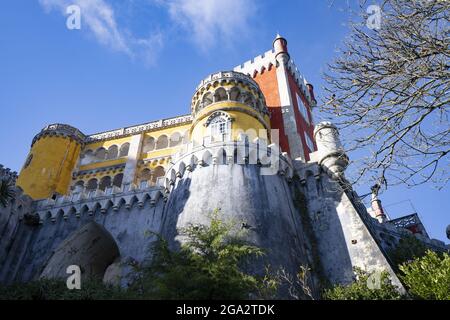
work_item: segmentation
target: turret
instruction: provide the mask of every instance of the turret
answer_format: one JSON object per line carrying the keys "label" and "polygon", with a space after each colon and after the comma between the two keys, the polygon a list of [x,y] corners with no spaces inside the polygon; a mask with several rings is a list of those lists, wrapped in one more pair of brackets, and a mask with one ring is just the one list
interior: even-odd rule
{"label": "turret", "polygon": [[72,178],[72,173],[78,160],[85,137],[79,130],[68,125],[60,124],[53,124],[44,128],[33,140],[30,152],[27,158],[17,181],[17,185],[23,189],[24,193],[35,199],[40,199],[52,197],[56,194],[67,194]]}
{"label": "turret", "polygon": [[257,83],[248,76],[238,72],[230,71],[212,74],[201,82],[192,100],[192,111],[193,121],[191,129],[191,140],[197,145],[201,145],[210,142],[215,142],[236,141],[241,133],[245,134],[252,140],[256,138],[268,139],[268,133],[270,130],[270,120],[264,97]]}
{"label": "turret", "polygon": [[387,220],[387,218],[381,203],[381,201],[378,197],[378,195],[380,188],[380,186],[381,185],[377,184],[371,187],[372,195],[371,203],[372,209],[373,214],[377,220],[381,223],[385,223]]}
{"label": "turret", "polygon": [[317,160],[321,166],[325,169],[332,178],[338,179],[343,178],[344,172],[350,162],[344,150],[340,141],[338,129],[331,122],[321,122],[315,127],[314,134],[318,150]]}
{"label": "turret", "polygon": [[277,34],[277,35],[273,43],[273,47],[275,51],[275,56],[277,60],[281,63],[286,63],[289,61],[290,57],[288,52],[287,41],[286,39]]}

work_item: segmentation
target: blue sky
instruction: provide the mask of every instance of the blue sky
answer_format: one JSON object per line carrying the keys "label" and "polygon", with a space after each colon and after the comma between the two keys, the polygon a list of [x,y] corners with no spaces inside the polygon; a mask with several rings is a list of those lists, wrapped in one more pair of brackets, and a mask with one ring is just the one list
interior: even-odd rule
{"label": "blue sky", "polygon": [[[345,25],[349,15],[327,0],[282,1],[232,0],[225,1],[207,0],[125,0],[120,1],[94,0],[3,0],[0,15],[0,109],[2,113],[0,131],[0,163],[15,170],[20,170],[34,135],[47,124],[55,122],[71,124],[87,134],[189,113],[190,99],[199,81],[212,72],[230,69],[270,49],[275,34],[279,32],[287,39],[291,55],[306,78],[315,85],[317,97],[321,96],[323,82],[320,76],[348,31]],[[381,196],[389,214],[394,218],[412,211],[408,201],[412,202],[432,237],[445,241],[445,228],[450,222],[449,188],[438,191],[428,184],[412,189],[401,187],[391,188]],[[79,4],[81,9],[81,30],[67,30],[65,8],[71,4]],[[369,191],[368,186],[356,188],[361,195]],[[316,122],[322,118],[317,109],[314,114]]]}

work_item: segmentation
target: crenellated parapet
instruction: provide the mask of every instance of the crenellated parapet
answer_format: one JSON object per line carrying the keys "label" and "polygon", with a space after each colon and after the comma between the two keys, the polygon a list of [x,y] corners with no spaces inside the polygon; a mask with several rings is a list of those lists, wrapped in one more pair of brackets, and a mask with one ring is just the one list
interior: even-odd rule
{"label": "crenellated parapet", "polygon": [[265,99],[257,83],[250,77],[241,73],[233,71],[228,71],[224,72],[220,72],[209,75],[206,79],[202,80],[195,93],[192,99],[191,109],[194,117],[206,107],[212,106],[216,103],[230,101],[249,106],[254,109],[259,113],[268,115],[268,111],[266,106]]}
{"label": "crenellated parapet", "polygon": [[32,142],[32,146],[39,140],[44,137],[49,136],[58,137],[62,137],[72,139],[80,144],[85,144],[86,136],[79,130],[69,125],[65,124],[51,124],[42,129],[40,133],[35,136]]}
{"label": "crenellated parapet", "polygon": [[[263,74],[265,70],[271,70],[274,66],[276,69],[279,65],[279,61],[277,61],[275,48],[267,52],[234,68],[234,71],[242,73],[254,78],[259,74]],[[294,79],[296,83],[300,89],[311,106],[313,107],[317,105],[317,102],[314,96],[313,92],[312,87],[306,79],[301,73],[293,60],[294,59],[288,59],[286,65],[288,70]]]}
{"label": "crenellated parapet", "polygon": [[48,199],[37,201],[34,214],[38,216],[40,225],[49,222],[56,222],[59,217],[66,220],[73,214],[76,218],[80,218],[84,215],[92,216],[99,213],[104,214],[118,212],[123,209],[130,210],[136,206],[141,209],[147,205],[151,206],[156,206],[159,201],[166,201],[166,196],[161,187],[147,187],[130,185],[127,189],[121,188],[113,188],[105,192],[100,190],[88,193],[84,192],[79,193],[75,192],[66,196],[60,196],[55,199],[50,198]]}
{"label": "crenellated parapet", "polygon": [[247,135],[240,134],[238,141],[222,142],[211,142],[203,146],[188,145],[186,149],[174,156],[172,164],[167,170],[164,183],[165,193],[170,193],[177,180],[182,179],[187,174],[203,167],[215,166],[219,166],[223,165],[228,166],[238,165],[242,166],[255,165],[260,168],[260,175],[277,175],[285,177],[289,182],[294,174],[294,169],[292,161],[287,153],[281,151],[278,145],[274,144],[267,145],[265,140],[257,138],[250,142]]}

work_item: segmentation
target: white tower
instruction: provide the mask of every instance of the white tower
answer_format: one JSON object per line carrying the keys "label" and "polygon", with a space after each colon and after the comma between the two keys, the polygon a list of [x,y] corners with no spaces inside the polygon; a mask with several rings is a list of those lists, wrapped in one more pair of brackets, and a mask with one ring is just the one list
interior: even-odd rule
{"label": "white tower", "polygon": [[349,163],[349,159],[344,150],[341,143],[338,130],[336,126],[329,122],[321,122],[315,127],[314,136],[317,144],[318,152],[317,161],[333,179],[339,179],[343,178],[345,169],[346,169]]}

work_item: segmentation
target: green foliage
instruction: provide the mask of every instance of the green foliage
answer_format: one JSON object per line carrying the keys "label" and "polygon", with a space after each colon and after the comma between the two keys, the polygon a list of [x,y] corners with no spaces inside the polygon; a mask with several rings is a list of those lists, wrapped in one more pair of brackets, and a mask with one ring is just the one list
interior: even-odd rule
{"label": "green foliage", "polygon": [[91,279],[83,281],[81,290],[68,290],[65,281],[61,280],[52,280],[45,279],[26,283],[18,283],[8,286],[0,286],[0,300],[96,300],[119,299],[123,299],[130,298],[130,294],[124,291],[124,290],[103,284],[101,280],[97,279]]}
{"label": "green foliage", "polygon": [[261,249],[246,243],[237,235],[231,236],[232,223],[225,223],[219,219],[217,209],[211,216],[210,226],[198,225],[190,225],[180,231],[180,235],[185,238],[185,242],[178,251],[171,251],[167,242],[160,238],[154,249],[153,259],[150,265],[140,270],[140,276],[130,288],[148,298],[155,299],[186,299],[190,300],[207,299],[248,299],[251,294],[262,295],[267,295],[276,288],[276,284],[269,276],[259,277],[241,271],[252,258],[262,257],[263,253]]}
{"label": "green foliage", "polygon": [[409,235],[402,238],[399,242],[396,248],[390,251],[389,255],[394,265],[398,266],[404,263],[415,259],[421,257],[425,255],[427,249],[425,245],[414,236],[413,235]]}
{"label": "green foliage", "polygon": [[425,256],[418,258],[411,262],[401,265],[400,270],[404,274],[400,276],[404,283],[408,288],[410,294],[415,298],[421,299],[442,300],[450,300],[450,256],[448,253],[438,254],[428,249]]}
{"label": "green foliage", "polygon": [[4,206],[5,208],[8,204],[10,199],[14,198],[15,193],[13,188],[13,184],[10,179],[0,179],[0,204]]}
{"label": "green foliage", "polygon": [[372,275],[358,268],[355,268],[356,280],[351,284],[347,286],[338,285],[330,289],[325,290],[323,296],[324,299],[335,300],[397,300],[402,298],[396,287],[392,283],[387,272],[382,272],[380,279],[379,288],[370,289],[368,283],[370,283],[369,277]]}

